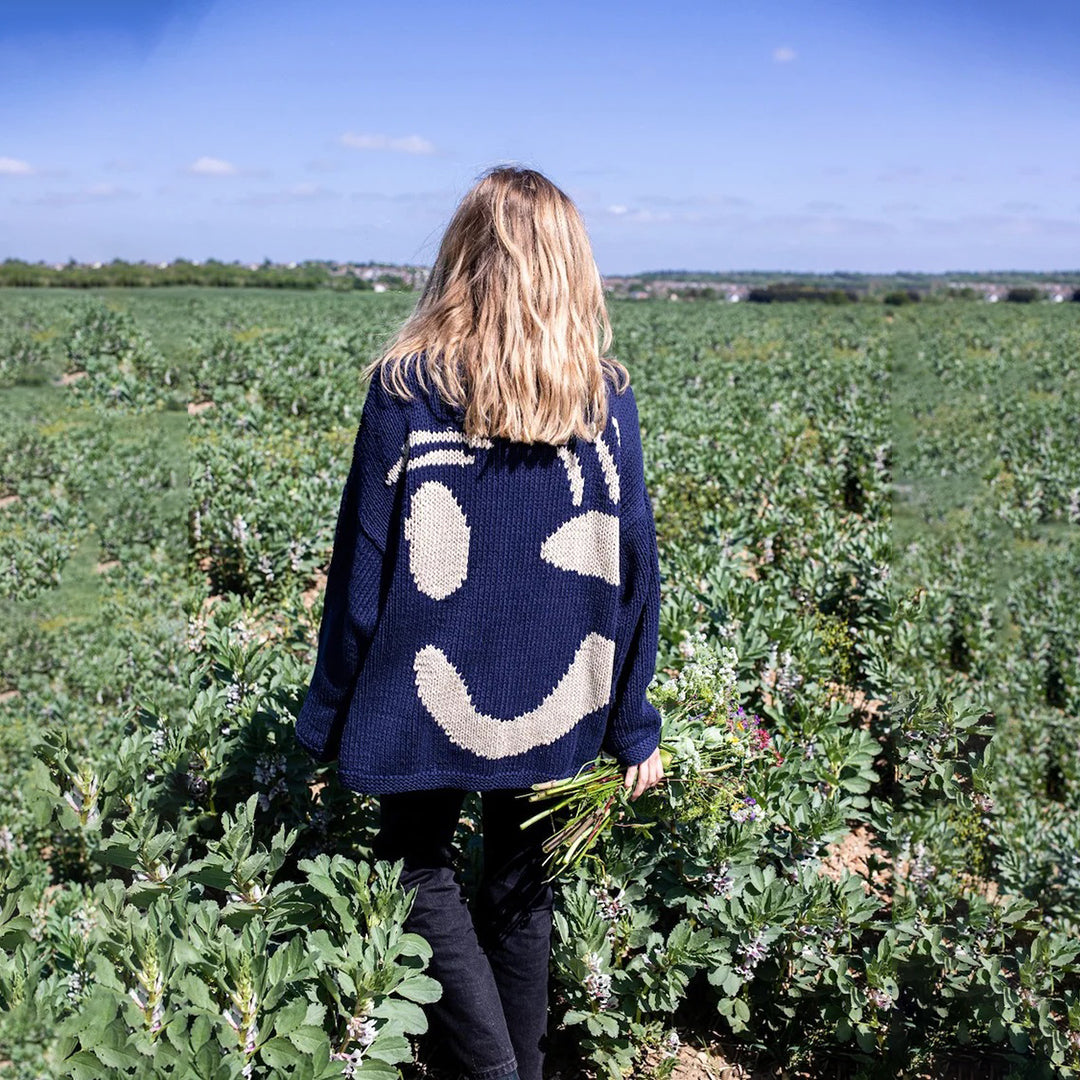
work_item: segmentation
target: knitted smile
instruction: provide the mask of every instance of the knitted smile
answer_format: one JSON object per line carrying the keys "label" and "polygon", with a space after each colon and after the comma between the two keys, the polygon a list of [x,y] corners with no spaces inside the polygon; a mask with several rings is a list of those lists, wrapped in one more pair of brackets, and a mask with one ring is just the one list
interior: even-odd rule
{"label": "knitted smile", "polygon": [[418,695],[426,709],[454,743],[482,757],[496,759],[523,753],[551,742],[572,730],[583,718],[609,702],[613,669],[615,642],[601,634],[590,632],[582,639],[568,668],[558,683],[537,706],[525,713],[506,719],[477,712],[464,678],[443,651],[435,645],[426,645],[417,651],[413,664]]}

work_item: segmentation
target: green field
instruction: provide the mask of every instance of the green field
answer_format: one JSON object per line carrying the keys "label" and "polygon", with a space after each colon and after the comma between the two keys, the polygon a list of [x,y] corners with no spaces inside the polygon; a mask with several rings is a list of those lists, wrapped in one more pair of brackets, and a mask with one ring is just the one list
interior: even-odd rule
{"label": "green field", "polygon": [[[553,960],[551,1066],[566,1076],[681,1076],[693,1047],[770,1075],[878,1077],[1042,1077],[1080,1073],[1080,305],[613,303],[614,353],[632,371],[662,563],[660,650],[653,695],[670,736],[690,748],[723,692],[763,719],[783,760],[763,757],[741,776],[755,814],[683,804],[675,784],[649,793],[629,812],[643,828],[615,828],[594,860],[559,883]],[[440,990],[425,973],[427,943],[400,931],[407,905],[391,867],[370,860],[378,804],[341,788],[331,767],[315,769],[290,732],[313,664],[324,571],[364,391],[357,374],[414,304],[414,295],[175,288],[168,291],[0,291],[0,384],[6,420],[0,445],[0,585],[9,615],[0,631],[0,1078],[438,1076],[420,1007]],[[477,801],[469,797],[460,833],[467,883],[478,873]],[[353,1016],[374,1020],[374,1040],[358,1035]]]}

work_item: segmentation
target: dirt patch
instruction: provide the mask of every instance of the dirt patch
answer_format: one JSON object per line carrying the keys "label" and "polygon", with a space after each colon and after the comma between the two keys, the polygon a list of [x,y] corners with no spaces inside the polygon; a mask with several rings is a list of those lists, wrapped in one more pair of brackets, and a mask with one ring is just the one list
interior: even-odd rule
{"label": "dirt patch", "polygon": [[[771,1080],[784,1074],[772,1070],[755,1070],[734,1060],[717,1044],[710,1042],[706,1045],[681,1044],[678,1048],[672,1075],[673,1080]],[[445,1051],[435,1051],[427,1061],[422,1050],[432,1042],[429,1036],[418,1045],[418,1062],[403,1064],[402,1075],[408,1080],[458,1080],[461,1074],[454,1064],[446,1058]],[[545,1064],[545,1076],[550,1080],[583,1080],[587,1077],[603,1076],[599,1070],[571,1057],[572,1049],[568,1044],[559,1050],[549,1049]],[[630,1077],[646,1078],[654,1075],[654,1070],[667,1059],[660,1050],[652,1050],[638,1063]],[[790,1075],[802,1077],[802,1073]]]}
{"label": "dirt patch", "polygon": [[960,880],[964,888],[978,894],[989,903],[1000,905],[1007,903],[1011,898],[999,892],[999,887],[997,881],[987,880],[976,875],[967,873],[960,873]]}
{"label": "dirt patch", "polygon": [[759,580],[760,576],[758,565],[764,565],[765,561],[746,548],[741,548],[736,550],[732,553],[732,557],[743,564],[741,571],[744,576],[755,581]]}
{"label": "dirt patch", "polygon": [[223,597],[219,594],[211,594],[204,597],[200,607],[200,615],[205,615],[212,611],[213,608],[222,602]]}
{"label": "dirt patch", "polygon": [[[763,1080],[769,1074],[753,1072],[743,1065],[732,1061],[717,1047],[698,1047],[684,1043],[678,1048],[675,1065],[671,1074],[673,1080]],[[659,1051],[649,1051],[642,1063],[644,1076],[661,1064],[666,1059]]]}
{"label": "dirt patch", "polygon": [[850,706],[852,710],[860,719],[860,725],[864,730],[868,730],[873,719],[880,715],[886,709],[886,702],[880,699],[870,698],[862,690],[838,683],[828,681],[825,685],[828,700],[838,700]]}
{"label": "dirt patch", "polygon": [[878,863],[888,863],[889,857],[884,850],[874,845],[875,836],[869,828],[860,825],[841,840],[828,846],[818,868],[819,873],[838,881],[845,870],[859,877],[867,894],[872,893],[885,902],[889,899],[887,888],[892,876],[892,870],[884,866],[871,871],[869,863],[872,857]]}
{"label": "dirt patch", "polygon": [[327,575],[320,570],[316,570],[314,576],[314,585],[309,589],[303,591],[300,595],[305,609],[310,610],[318,596],[325,590],[327,579]]}

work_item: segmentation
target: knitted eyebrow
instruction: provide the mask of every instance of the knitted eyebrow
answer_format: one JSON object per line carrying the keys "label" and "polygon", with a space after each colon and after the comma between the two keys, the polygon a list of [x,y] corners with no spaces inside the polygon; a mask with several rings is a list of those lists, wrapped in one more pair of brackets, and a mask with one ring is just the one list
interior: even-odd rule
{"label": "knitted eyebrow", "polygon": [[617,504],[620,496],[619,475],[612,453],[601,435],[597,437],[595,444],[607,485],[609,496],[613,502]]}
{"label": "knitted eyebrow", "polygon": [[[394,464],[388,471],[384,480],[388,486],[394,483],[406,461],[408,448],[425,443],[463,443],[471,448],[492,446],[492,439],[482,436],[469,436],[456,429],[433,430],[429,429],[415,429],[409,433],[406,443]],[[559,446],[556,451],[567,472],[573,506],[581,505],[584,487],[584,478],[577,452],[565,446]],[[408,461],[409,468],[438,464],[450,464],[467,465],[475,462],[475,456],[459,449],[437,448]],[[620,497],[619,475],[614,458],[603,436],[599,435],[594,442],[611,500],[617,504]],[[617,418],[612,417],[617,443],[621,448],[621,435]]]}
{"label": "knitted eyebrow", "polygon": [[[557,452],[566,469],[571,491],[572,502],[575,507],[581,505],[583,494],[584,482],[581,464],[576,451],[566,446],[558,446]],[[605,479],[611,501],[618,504],[620,495],[619,474],[613,455],[602,435],[598,435],[595,441],[595,447]],[[621,446],[621,439],[616,422],[616,436]]]}
{"label": "knitted eyebrow", "polygon": [[573,505],[577,506],[581,504],[584,486],[584,480],[579,459],[576,453],[565,446],[558,446],[557,453],[566,468],[570,485]]}
{"label": "knitted eyebrow", "polygon": [[[386,474],[385,482],[388,486],[395,482],[408,456],[408,449],[426,443],[465,443],[471,448],[492,446],[492,439],[482,436],[468,436],[463,432],[452,429],[439,430],[425,429],[416,429],[410,432],[398,458]],[[432,464],[456,464],[465,465],[475,463],[475,456],[459,449],[438,447],[408,460],[407,468],[414,468]]]}

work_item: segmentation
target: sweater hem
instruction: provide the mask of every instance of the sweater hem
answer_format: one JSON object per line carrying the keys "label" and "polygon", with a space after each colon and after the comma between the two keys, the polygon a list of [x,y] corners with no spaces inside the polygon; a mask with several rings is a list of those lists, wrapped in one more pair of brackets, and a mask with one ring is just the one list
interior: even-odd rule
{"label": "sweater hem", "polygon": [[339,767],[337,776],[343,786],[360,794],[384,794],[445,788],[452,788],[468,791],[497,790],[511,788],[531,788],[533,784],[572,777],[576,773],[576,769],[562,777],[539,775],[534,771],[526,772],[501,772],[497,775],[478,775],[474,773],[441,771],[406,774],[366,774],[347,770]]}

